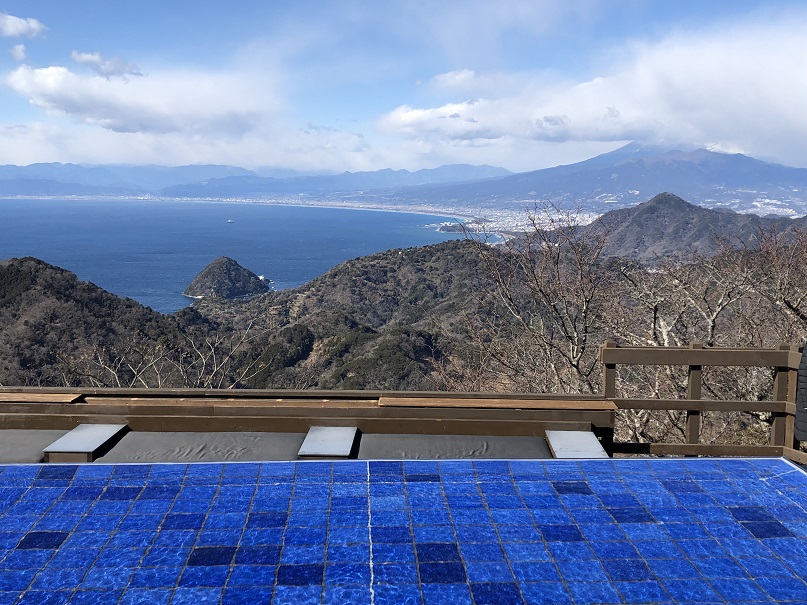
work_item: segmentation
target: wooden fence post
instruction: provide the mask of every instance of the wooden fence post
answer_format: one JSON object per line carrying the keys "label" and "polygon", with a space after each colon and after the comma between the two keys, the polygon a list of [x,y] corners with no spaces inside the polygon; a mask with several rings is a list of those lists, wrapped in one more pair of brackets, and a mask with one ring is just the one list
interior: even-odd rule
{"label": "wooden fence post", "polygon": [[605,362],[605,349],[616,348],[618,344],[613,340],[609,339],[602,344],[600,354],[604,369],[603,382],[603,394],[606,399],[615,398],[616,394],[615,388],[616,382],[616,364]]}
{"label": "wooden fence post", "polygon": [[[798,377],[798,370],[787,367],[775,367],[773,390],[773,401],[786,401],[795,403],[796,389]],[[769,443],[776,446],[795,447],[794,428],[795,419],[792,415],[782,412],[775,412],[772,424]],[[799,345],[779,345],[779,350],[789,350],[798,352]]]}
{"label": "wooden fence post", "polygon": [[[688,378],[687,399],[692,400],[700,400],[702,389],[702,365],[690,365],[688,371]],[[687,410],[686,415],[686,425],[685,430],[687,443],[695,444],[699,443],[701,427],[701,412],[698,410]],[[702,343],[694,342],[690,344],[690,349],[703,349]]]}
{"label": "wooden fence post", "polygon": [[[606,350],[616,348],[617,344],[614,340],[608,339],[600,346],[600,360],[603,365],[603,385],[602,389],[604,398],[608,399],[616,397],[615,384],[616,386],[616,364],[605,362]],[[613,457],[614,451],[614,426],[600,429],[598,437],[603,448],[610,457]],[[616,413],[612,412],[612,419]]]}
{"label": "wooden fence post", "polygon": [[[795,367],[788,370],[788,378],[787,401],[795,406],[797,393],[798,381],[798,368]],[[800,441],[795,438],[795,415],[788,419],[789,425],[786,434],[786,438],[785,445],[794,449],[800,450]],[[800,358],[803,348],[801,345],[790,345],[790,351],[798,354]],[[788,431],[791,434],[788,436]]]}

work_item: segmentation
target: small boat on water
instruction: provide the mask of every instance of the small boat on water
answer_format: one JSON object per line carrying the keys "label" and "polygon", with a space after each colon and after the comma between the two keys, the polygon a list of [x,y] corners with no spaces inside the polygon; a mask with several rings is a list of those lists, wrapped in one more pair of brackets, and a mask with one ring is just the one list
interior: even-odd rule
{"label": "small boat on water", "polygon": [[234,223],[235,221],[231,219],[227,219],[226,223]]}

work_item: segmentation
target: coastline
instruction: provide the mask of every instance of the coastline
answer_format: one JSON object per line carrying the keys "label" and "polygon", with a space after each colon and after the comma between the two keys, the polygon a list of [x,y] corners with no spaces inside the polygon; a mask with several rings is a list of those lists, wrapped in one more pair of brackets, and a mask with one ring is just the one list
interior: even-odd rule
{"label": "coastline", "polygon": [[[267,201],[205,200],[201,202],[145,199],[37,197],[0,201],[0,219],[9,229],[0,246],[0,258],[33,256],[74,273],[79,279],[91,282],[115,294],[135,300],[162,313],[172,313],[198,300],[183,294],[186,287],[203,268],[220,255],[227,255],[260,274],[272,275],[274,290],[296,287],[319,276],[341,262],[390,249],[426,245],[462,236],[438,231],[433,223],[453,220],[445,213],[426,216],[427,209],[399,208],[395,213],[374,212],[333,212],[328,208],[349,209],[346,205],[322,203],[308,210],[301,203],[267,205]],[[235,224],[225,224],[226,219],[234,219]],[[415,214],[400,210],[420,210]]]}
{"label": "coastline", "polygon": [[352,210],[361,210],[371,212],[386,212],[452,219],[458,223],[463,224],[474,222],[485,225],[488,233],[506,237],[514,232],[526,229],[530,225],[527,219],[528,205],[520,210],[498,209],[487,209],[480,215],[479,208],[464,206],[439,207],[423,203],[416,205],[407,204],[398,205],[378,200],[340,200],[336,201],[317,199],[264,198],[260,199],[244,198],[182,198],[155,196],[15,196],[0,198],[7,200],[66,200],[107,202],[122,201],[139,201],[153,203],[166,202],[179,203],[244,204]]}

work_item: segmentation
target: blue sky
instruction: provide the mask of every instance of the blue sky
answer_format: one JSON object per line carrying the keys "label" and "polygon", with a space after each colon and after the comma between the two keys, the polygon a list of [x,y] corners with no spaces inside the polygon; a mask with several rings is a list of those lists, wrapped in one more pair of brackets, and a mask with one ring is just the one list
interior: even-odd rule
{"label": "blue sky", "polygon": [[211,163],[334,171],[432,167],[449,163],[493,164],[521,171],[581,160],[631,141],[712,147],[797,166],[807,166],[807,4],[802,0],[497,0],[401,0],[196,1],[6,0],[0,7],[0,130],[0,163],[68,162],[166,164]]}

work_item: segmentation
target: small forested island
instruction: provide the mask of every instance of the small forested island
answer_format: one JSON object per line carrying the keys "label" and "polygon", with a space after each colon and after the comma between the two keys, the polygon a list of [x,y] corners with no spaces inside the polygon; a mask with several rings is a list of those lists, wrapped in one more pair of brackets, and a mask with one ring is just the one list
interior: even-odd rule
{"label": "small forested island", "polygon": [[236,261],[226,256],[221,256],[212,262],[200,272],[183,293],[186,296],[199,299],[203,298],[240,299],[252,297],[264,293],[270,289],[267,283],[259,276],[242,266]]}

